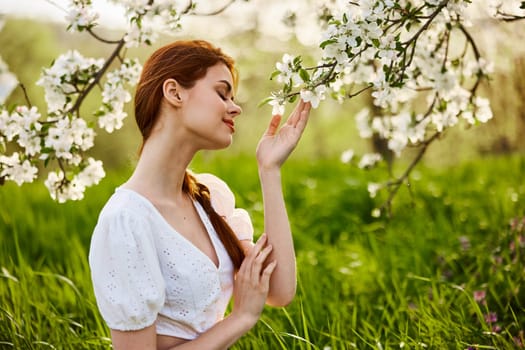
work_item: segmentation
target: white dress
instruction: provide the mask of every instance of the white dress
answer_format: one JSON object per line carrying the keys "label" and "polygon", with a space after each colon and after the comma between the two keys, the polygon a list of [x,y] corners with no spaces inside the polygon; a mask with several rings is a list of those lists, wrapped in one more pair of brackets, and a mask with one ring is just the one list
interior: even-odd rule
{"label": "white dress", "polygon": [[[204,210],[198,202],[193,203],[211,239],[219,261],[218,268],[210,258],[183,236],[173,229],[148,199],[131,190],[118,188],[102,209],[92,237],[89,255],[89,261],[96,300],[100,312],[109,328],[120,330],[139,330],[155,323],[157,333],[193,340],[222,319],[232,294],[233,280],[233,264]],[[247,211],[235,207],[233,194],[223,181],[210,174],[198,174],[197,179],[208,186],[213,207],[229,224],[240,240],[253,240],[253,227]]]}

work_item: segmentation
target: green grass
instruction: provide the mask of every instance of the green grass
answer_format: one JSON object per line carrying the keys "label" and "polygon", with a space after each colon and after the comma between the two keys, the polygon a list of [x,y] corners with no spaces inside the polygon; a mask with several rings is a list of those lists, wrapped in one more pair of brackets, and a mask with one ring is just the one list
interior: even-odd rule
{"label": "green grass", "polygon": [[[334,160],[316,161],[293,159],[285,166],[283,178],[289,212],[295,237],[299,277],[298,296],[288,308],[267,308],[258,324],[231,349],[469,349],[520,349],[519,342],[524,343],[525,319],[525,158],[516,156],[479,160],[446,169],[418,168],[411,183],[411,192],[402,189],[394,201],[392,219],[373,219],[370,214],[383,198],[369,199],[366,189],[367,180],[375,174],[358,171]],[[85,200],[61,205],[53,203],[41,183],[20,187],[9,183],[0,188],[0,268],[0,349],[105,349],[110,347],[109,333],[97,311],[91,287],[87,258],[90,236],[100,209],[113,190],[127,175],[120,173],[109,175],[100,185],[87,191]],[[254,160],[239,155],[232,159],[199,157],[194,165],[195,171],[212,171],[227,180],[236,194],[238,203],[250,211],[258,234],[262,231],[261,199]],[[483,301],[474,300],[474,291],[484,291],[486,295]],[[489,324],[484,318],[492,311],[498,320]]]}

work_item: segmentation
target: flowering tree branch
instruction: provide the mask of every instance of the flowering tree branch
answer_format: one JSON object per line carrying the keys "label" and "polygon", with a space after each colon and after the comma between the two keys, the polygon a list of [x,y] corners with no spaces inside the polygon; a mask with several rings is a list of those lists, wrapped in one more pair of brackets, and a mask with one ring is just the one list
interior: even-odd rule
{"label": "flowering tree branch", "polygon": [[[321,61],[312,69],[303,67],[302,57],[285,54],[271,76],[284,86],[265,101],[274,107],[274,113],[283,113],[284,106],[298,95],[310,102],[315,109],[327,94],[342,102],[370,89],[374,104],[382,113],[372,117],[367,108],[355,117],[361,138],[369,138],[376,134],[387,143],[389,150],[399,157],[407,147],[418,147],[418,153],[399,177],[392,177],[383,183],[370,183],[368,187],[371,196],[375,197],[380,190],[387,190],[387,199],[374,211],[374,215],[390,214],[392,201],[402,184],[407,183],[411,173],[433,142],[439,139],[446,129],[454,127],[462,122],[473,125],[486,122],[493,116],[487,99],[476,95],[479,85],[491,71],[491,65],[481,55],[473,38],[467,29],[465,10],[471,3],[466,0],[428,0],[422,1],[394,0],[362,0],[323,11],[323,20],[327,23],[319,47],[322,51]],[[381,154],[364,154],[357,164],[360,168],[370,169],[382,160]],[[452,33],[461,33],[465,39],[465,48],[462,53],[451,52],[451,39],[460,40]],[[348,149],[342,156],[345,162],[351,162],[354,152]]]}
{"label": "flowering tree branch", "polygon": [[[99,69],[91,83],[82,92],[77,99],[74,105],[71,107],[70,112],[77,111],[79,110],[81,105],[84,100],[89,94],[94,87],[99,84],[99,83],[110,66],[116,58],[120,56],[121,51],[125,44],[124,38],[120,40],[115,43],[117,44],[114,50],[106,60],[101,68]],[[108,40],[103,42],[108,43]]]}

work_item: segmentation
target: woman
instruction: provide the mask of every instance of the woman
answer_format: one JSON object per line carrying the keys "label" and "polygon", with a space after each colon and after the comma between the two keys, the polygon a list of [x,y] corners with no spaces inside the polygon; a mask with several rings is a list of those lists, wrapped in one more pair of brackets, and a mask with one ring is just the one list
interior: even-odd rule
{"label": "woman", "polygon": [[[111,332],[114,349],[226,349],[255,325],[265,305],[284,306],[292,302],[296,287],[295,254],[281,186],[280,168],[295,147],[306,125],[310,109],[309,103],[300,102],[285,124],[279,129],[281,116],[275,115],[258,145],[256,153],[265,209],[265,232],[256,243],[252,243],[253,228],[246,211],[234,208],[233,194],[222,180],[210,174],[192,174],[186,169],[198,150],[223,149],[231,144],[236,119],[242,109],[233,101],[237,78],[233,60],[219,49],[204,41],[178,41],[157,50],[145,63],[135,96],[135,117],[143,138],[140,157],[132,176],[116,190],[101,212],[92,239],[89,259],[98,307]],[[232,312],[224,318],[225,311],[232,293],[234,302]]]}

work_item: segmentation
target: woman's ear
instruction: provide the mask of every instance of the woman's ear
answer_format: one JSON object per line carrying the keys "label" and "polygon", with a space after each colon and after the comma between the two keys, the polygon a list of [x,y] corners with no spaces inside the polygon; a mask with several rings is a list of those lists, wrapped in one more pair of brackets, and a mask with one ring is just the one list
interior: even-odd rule
{"label": "woman's ear", "polygon": [[164,81],[163,86],[163,95],[167,102],[176,107],[182,107],[182,88],[178,82],[174,79],[171,78]]}

